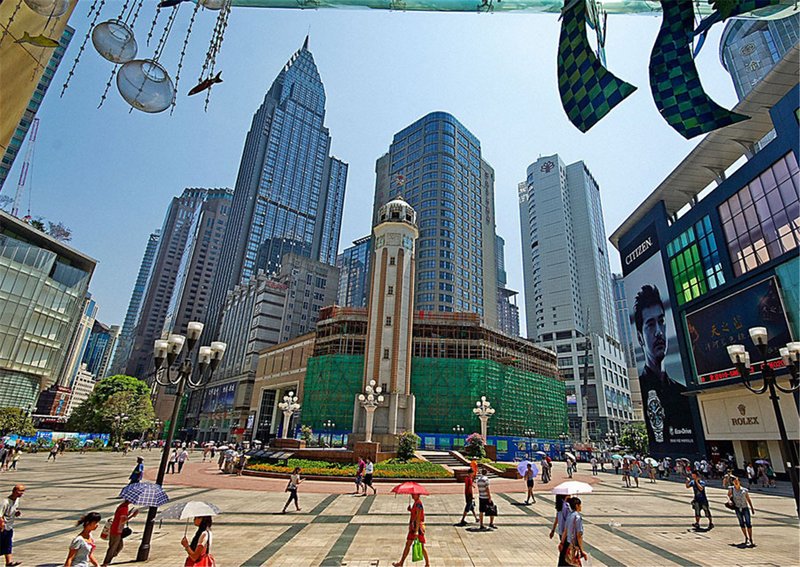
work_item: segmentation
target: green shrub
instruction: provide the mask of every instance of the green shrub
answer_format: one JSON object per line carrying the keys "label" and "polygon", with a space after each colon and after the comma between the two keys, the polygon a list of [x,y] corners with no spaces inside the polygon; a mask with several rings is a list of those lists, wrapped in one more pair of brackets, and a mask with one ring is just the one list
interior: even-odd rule
{"label": "green shrub", "polygon": [[[439,465],[415,458],[408,461],[404,461],[398,458],[380,462],[375,464],[374,478],[447,478],[452,476],[450,472]],[[256,471],[287,473],[291,473],[295,467],[301,467],[301,474],[320,476],[338,476],[355,477],[357,469],[355,464],[299,459],[289,459],[286,466],[263,463],[250,463],[247,468]]]}
{"label": "green shrub", "polygon": [[399,436],[397,454],[399,459],[403,461],[408,461],[413,459],[420,440],[418,436],[412,432],[407,431]]}

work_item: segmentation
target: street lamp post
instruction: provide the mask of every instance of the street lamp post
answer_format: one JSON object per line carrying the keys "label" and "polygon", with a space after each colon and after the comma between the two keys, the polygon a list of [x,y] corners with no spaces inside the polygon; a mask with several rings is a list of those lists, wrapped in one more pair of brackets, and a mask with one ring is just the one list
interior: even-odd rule
{"label": "street lamp post", "polygon": [[301,406],[298,402],[298,397],[294,395],[294,391],[290,391],[289,394],[283,397],[283,401],[278,404],[279,409],[281,410],[284,416],[284,420],[282,432],[282,438],[287,438],[292,415],[299,410]]}
{"label": "street lamp post", "polygon": [[117,442],[121,441],[122,434],[121,433],[123,424],[131,418],[125,413],[119,413],[113,416],[113,421],[115,434],[115,438]]}
{"label": "street lamp post", "polygon": [[[453,427],[452,430],[455,436],[463,436],[464,430],[465,432],[464,427],[459,424]],[[454,446],[456,446],[456,443],[454,439]]]}
{"label": "street lamp post", "polygon": [[736,344],[727,346],[727,350],[730,357],[743,379],[743,383],[748,390],[758,395],[768,391],[772,404],[778,426],[785,457],[789,459],[785,464],[789,475],[798,514],[800,516],[800,490],[798,486],[797,472],[798,458],[795,443],[789,440],[783,418],[776,389],[784,393],[791,394],[797,392],[800,387],[795,366],[800,365],[800,342],[792,342],[787,344],[785,349],[781,349],[781,354],[791,365],[791,377],[788,389],[782,386],[778,382],[774,371],[768,362],[768,335],[766,327],[754,327],[749,330],[750,337],[757,347],[762,358],[761,371],[762,387],[756,388],[750,383],[751,373],[750,357],[744,345]]}
{"label": "street lamp post", "polygon": [[358,395],[359,402],[366,412],[365,442],[368,443],[372,442],[372,434],[375,409],[384,401],[381,387],[376,385],[375,380],[370,380],[365,389],[365,392]]}
{"label": "street lamp post", "polygon": [[[171,333],[166,340],[160,339],[155,341],[154,348],[155,379],[159,385],[176,387],[175,399],[155,483],[162,485],[166,470],[170,450],[177,423],[177,419],[185,388],[194,390],[203,386],[205,376],[208,370],[209,381],[221,361],[227,346],[225,342],[213,341],[210,346],[200,346],[198,353],[198,366],[199,373],[197,380],[193,379],[194,369],[191,359],[191,354],[202,333],[203,324],[199,322],[189,322],[186,336]],[[137,553],[137,561],[146,561],[149,556],[152,535],[157,507],[149,507],[141,543]],[[183,350],[184,356],[175,376],[172,375],[170,370]],[[187,348],[184,350],[184,342]]]}
{"label": "street lamp post", "polygon": [[532,457],[533,451],[533,440],[536,436],[536,434],[535,430],[531,429],[526,429],[523,433],[528,439],[529,444],[531,452],[531,454],[528,458]]}
{"label": "street lamp post", "polygon": [[332,441],[332,437],[333,431],[336,426],[335,422],[329,419],[328,419],[323,422],[323,424],[324,428],[328,430],[329,434],[329,446],[333,448]]}
{"label": "street lamp post", "polygon": [[476,406],[473,410],[473,412],[479,419],[481,423],[481,433],[485,444],[488,440],[488,420],[495,413],[495,409],[491,407],[491,403],[486,398],[486,396],[482,396],[480,400],[476,402]]}

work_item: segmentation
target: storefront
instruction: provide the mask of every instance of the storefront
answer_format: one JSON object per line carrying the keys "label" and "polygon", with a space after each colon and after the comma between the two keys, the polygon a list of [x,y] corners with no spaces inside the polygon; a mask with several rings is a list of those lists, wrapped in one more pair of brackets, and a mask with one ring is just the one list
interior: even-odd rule
{"label": "storefront", "polygon": [[[769,460],[778,475],[786,473],[784,464],[787,455],[782,455],[779,429],[772,403],[768,393],[757,395],[747,390],[743,384],[739,383],[700,390],[697,394],[707,445],[725,447],[731,443],[737,467],[741,468],[743,463],[763,459]],[[788,437],[796,442],[800,437],[799,418],[796,404],[792,395],[780,393],[779,402]]]}

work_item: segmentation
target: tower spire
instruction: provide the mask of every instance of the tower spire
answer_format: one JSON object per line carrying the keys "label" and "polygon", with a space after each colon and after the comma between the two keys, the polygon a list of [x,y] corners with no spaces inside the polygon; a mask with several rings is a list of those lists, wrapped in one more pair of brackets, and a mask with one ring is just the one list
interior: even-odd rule
{"label": "tower spire", "polygon": [[308,50],[309,46],[309,44],[310,34],[307,34],[304,41],[302,49],[304,50]]}

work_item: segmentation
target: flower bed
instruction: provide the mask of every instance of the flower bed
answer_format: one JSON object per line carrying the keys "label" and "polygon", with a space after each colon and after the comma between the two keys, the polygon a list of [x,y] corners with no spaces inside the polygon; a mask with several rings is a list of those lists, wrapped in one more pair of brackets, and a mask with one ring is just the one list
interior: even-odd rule
{"label": "flower bed", "polygon": [[[355,477],[357,469],[356,464],[347,464],[299,459],[289,459],[286,466],[282,466],[263,463],[250,463],[246,469],[255,471],[285,473],[291,473],[295,467],[301,467],[301,475]],[[406,462],[395,459],[392,459],[375,464],[374,478],[451,478],[452,474],[439,465],[419,459],[412,459]]]}

